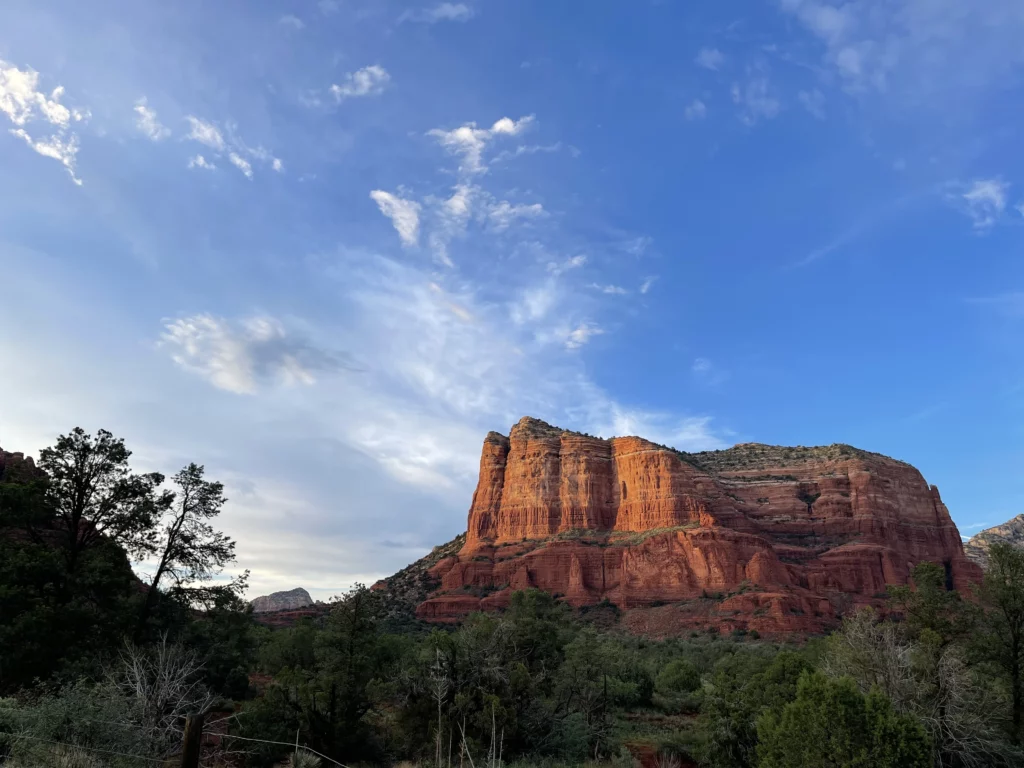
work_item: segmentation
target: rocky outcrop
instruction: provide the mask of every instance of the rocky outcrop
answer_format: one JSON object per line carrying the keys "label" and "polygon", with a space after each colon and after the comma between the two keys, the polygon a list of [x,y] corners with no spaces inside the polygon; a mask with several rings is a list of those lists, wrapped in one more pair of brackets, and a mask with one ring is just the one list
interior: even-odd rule
{"label": "rocky outcrop", "polygon": [[457,554],[439,561],[429,572],[441,585],[416,610],[421,619],[450,621],[472,611],[504,606],[513,590],[534,586],[557,594],[573,605],[583,606],[607,600],[632,613],[627,619],[643,631],[705,627],[775,632],[813,632],[833,624],[841,612],[857,604],[881,603],[888,585],[907,583],[912,566],[924,560],[943,564],[951,587],[961,587],[978,578],[979,568],[964,556],[960,536],[938,492],[910,464],[843,445],[813,448],[744,444],[722,451],[688,454],[636,437],[601,439],[559,429],[525,417],[505,436],[491,432],[484,440],[478,485],[470,509],[465,544]]}
{"label": "rocky outcrop", "polygon": [[270,595],[257,597],[250,602],[254,613],[265,613],[279,611],[292,611],[308,607],[313,605],[313,600],[305,589],[297,588],[292,590],[277,592]]}
{"label": "rocky outcrop", "polygon": [[988,551],[992,544],[999,542],[1010,544],[1019,548],[1024,548],[1024,513],[1000,525],[982,531],[970,538],[963,546],[966,556],[981,567],[985,567],[988,562]]}
{"label": "rocky outcrop", "polygon": [[0,482],[24,482],[42,477],[42,472],[36,467],[33,459],[19,452],[8,452],[0,449]]}

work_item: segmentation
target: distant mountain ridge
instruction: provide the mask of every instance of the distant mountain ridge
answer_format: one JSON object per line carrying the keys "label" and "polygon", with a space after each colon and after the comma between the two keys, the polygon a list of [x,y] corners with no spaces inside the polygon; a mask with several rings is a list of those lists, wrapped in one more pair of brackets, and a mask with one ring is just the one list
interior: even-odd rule
{"label": "distant mountain ridge", "polygon": [[302,588],[296,588],[291,590],[276,592],[269,595],[256,597],[251,602],[254,613],[265,613],[288,610],[294,610],[312,606],[314,602],[306,590]]}
{"label": "distant mountain ridge", "polygon": [[984,530],[976,534],[963,544],[965,556],[984,568],[987,564],[989,548],[995,543],[1004,542],[1024,550],[1024,514],[1021,514],[1002,524]]}

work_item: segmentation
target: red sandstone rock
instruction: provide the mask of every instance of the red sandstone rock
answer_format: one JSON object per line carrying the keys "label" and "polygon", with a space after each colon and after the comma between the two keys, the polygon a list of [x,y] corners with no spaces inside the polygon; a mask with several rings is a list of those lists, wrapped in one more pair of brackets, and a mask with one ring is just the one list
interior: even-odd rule
{"label": "red sandstone rock", "polygon": [[644,624],[643,616],[662,603],[688,603],[672,614],[679,627],[749,628],[777,634],[820,631],[836,621],[837,608],[880,602],[888,584],[905,584],[914,564],[927,560],[945,565],[952,586],[961,588],[979,577],[979,568],[964,557],[959,533],[936,489],[910,464],[845,446],[794,449],[746,443],[724,451],[685,454],[636,437],[600,439],[561,430],[526,417],[506,437],[492,432],[484,440],[478,485],[470,509],[465,544],[457,555],[441,560],[430,571],[441,585],[416,611],[423,618],[437,621],[454,620],[475,610],[502,607],[513,590],[535,587],[555,593],[577,607],[608,599],[621,608],[639,611],[629,622]]}

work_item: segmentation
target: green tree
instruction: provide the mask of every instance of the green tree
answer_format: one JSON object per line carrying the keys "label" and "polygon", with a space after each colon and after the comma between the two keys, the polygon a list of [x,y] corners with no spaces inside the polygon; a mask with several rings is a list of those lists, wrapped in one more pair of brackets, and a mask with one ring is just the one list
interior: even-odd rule
{"label": "green tree", "polygon": [[676,659],[667,663],[661,670],[656,679],[656,687],[659,692],[672,694],[692,692],[700,687],[700,674],[694,665],[686,659]]}
{"label": "green tree", "polygon": [[1022,690],[1024,670],[1024,551],[1001,542],[993,545],[989,552],[989,562],[984,575],[981,592],[982,598],[987,607],[985,626],[986,630],[982,644],[987,656],[1001,669],[1008,679],[1011,693],[1011,710],[1012,736],[1014,743],[1020,743],[1022,711]]}
{"label": "green tree", "polygon": [[895,713],[888,699],[876,689],[864,696],[850,678],[832,680],[817,672],[803,672],[798,684],[796,698],[779,712],[768,710],[757,721],[758,742],[757,751],[759,768],[820,768],[827,765],[836,768],[930,768],[931,750],[924,728],[911,717]]}
{"label": "green tree", "polygon": [[95,437],[76,427],[71,433],[59,437],[54,446],[42,449],[38,465],[48,476],[47,499],[65,534],[64,556],[66,561],[67,591],[78,569],[83,552],[103,541],[112,542],[137,559],[152,552],[155,523],[161,513],[169,507],[173,494],[158,490],[164,479],[159,473],[134,474],[128,464],[131,453],[121,440],[105,430],[99,430]]}
{"label": "green tree", "polygon": [[772,659],[748,653],[737,653],[722,659],[716,664],[705,699],[701,720],[706,739],[706,759],[714,765],[724,768],[747,768],[756,765],[757,719],[766,711],[779,711],[796,696],[798,682],[802,673],[810,670],[810,665],[802,655],[791,651],[782,651]]}
{"label": "green tree", "polygon": [[152,576],[146,598],[142,604],[137,636],[141,636],[151,613],[158,601],[164,581],[171,581],[171,596],[187,605],[208,604],[216,601],[216,593],[226,591],[242,592],[245,582],[245,576],[227,585],[210,586],[207,582],[221,573],[224,567],[235,560],[235,542],[214,528],[208,522],[219,515],[226,501],[221,483],[204,480],[204,467],[191,463],[174,476],[173,481],[177,489],[163,519],[159,520],[159,530],[152,544],[158,556],[156,569]]}
{"label": "green tree", "polygon": [[49,504],[45,479],[16,477],[30,482],[0,482],[0,691],[14,689],[37,678],[46,680],[56,673],[72,675],[98,672],[99,656],[120,642],[132,612],[138,588],[124,551],[108,540],[99,539],[80,557],[74,581],[68,578],[64,533]]}

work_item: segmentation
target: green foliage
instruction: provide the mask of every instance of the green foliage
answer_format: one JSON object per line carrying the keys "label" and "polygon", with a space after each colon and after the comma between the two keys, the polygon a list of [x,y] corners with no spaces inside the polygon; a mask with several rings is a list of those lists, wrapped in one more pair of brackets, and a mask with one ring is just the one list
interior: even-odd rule
{"label": "green foliage", "polygon": [[981,594],[987,609],[976,644],[983,657],[990,661],[1008,683],[1011,694],[1011,737],[1015,743],[1020,743],[1024,705],[1024,551],[999,541],[989,549],[989,564],[984,577]]}
{"label": "green foliage", "polygon": [[841,768],[928,768],[931,764],[931,751],[925,731],[913,718],[895,713],[888,699],[876,689],[864,696],[850,678],[831,680],[819,672],[805,672],[799,680],[795,699],[784,706],[780,712],[767,709],[757,720],[758,737],[757,754],[759,768],[818,768],[823,765]]}
{"label": "green foliage", "polygon": [[691,692],[700,687],[700,674],[694,665],[686,659],[675,659],[664,666],[658,674],[656,680],[656,687],[659,692],[671,694],[686,693]]}
{"label": "green foliage", "polygon": [[751,653],[738,653],[724,658],[717,663],[705,698],[702,716],[702,725],[707,736],[706,757],[711,764],[725,768],[743,768],[756,765],[757,731],[757,718],[767,711],[776,713],[795,698],[800,676],[811,668],[809,664],[800,654],[784,650],[773,658]]}

